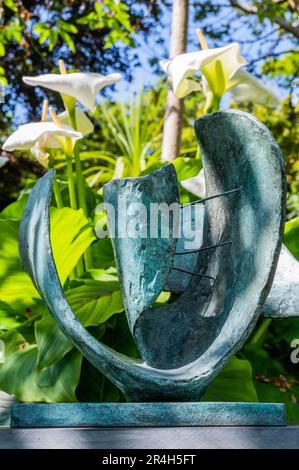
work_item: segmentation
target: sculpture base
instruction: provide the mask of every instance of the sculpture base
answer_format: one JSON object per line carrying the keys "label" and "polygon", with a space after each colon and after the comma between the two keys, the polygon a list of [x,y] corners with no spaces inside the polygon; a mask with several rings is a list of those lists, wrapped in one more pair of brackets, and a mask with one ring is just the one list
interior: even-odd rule
{"label": "sculpture base", "polygon": [[76,403],[54,404],[13,404],[11,415],[11,426],[15,428],[75,427],[129,427],[204,426],[282,426],[286,425],[285,416],[285,405],[281,404],[260,403],[194,402],[177,403],[173,402],[165,402],[161,403]]}

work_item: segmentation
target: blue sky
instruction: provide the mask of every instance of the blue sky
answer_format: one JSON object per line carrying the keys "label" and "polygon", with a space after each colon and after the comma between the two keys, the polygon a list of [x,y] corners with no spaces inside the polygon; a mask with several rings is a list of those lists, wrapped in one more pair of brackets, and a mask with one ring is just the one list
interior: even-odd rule
{"label": "blue sky", "polygon": [[[136,38],[137,43],[141,43],[138,49],[138,54],[142,67],[136,68],[134,73],[135,77],[131,83],[124,81],[120,82],[116,87],[112,95],[114,99],[125,101],[129,99],[136,92],[146,86],[150,85],[154,86],[157,81],[159,76],[152,71],[149,65],[149,60],[153,55],[153,51],[159,60],[168,57],[168,51],[162,46],[157,45],[153,36],[149,35],[146,41],[141,42],[139,37]],[[192,15],[190,11],[189,20],[188,44],[187,51],[193,51],[198,50],[197,46],[196,29],[202,25],[193,22]],[[171,15],[169,9],[164,9],[161,25],[157,28],[157,32],[163,34],[164,37],[170,39]],[[257,47],[253,42],[246,44],[241,44],[241,50],[242,54],[249,62],[251,58],[257,58]],[[242,42],[252,39],[244,25],[240,21],[240,26],[233,40],[237,42]],[[278,87],[276,83],[268,78],[263,80],[270,85],[275,92],[281,99],[286,95],[286,91]],[[290,41],[282,40],[278,47],[282,51],[287,50],[290,46]],[[223,100],[222,107],[226,107],[230,100],[230,96],[226,96]],[[264,36],[270,29],[270,25],[266,24],[263,30]],[[221,21],[221,16],[218,15],[214,20],[218,22]],[[209,16],[209,22],[214,21],[212,16]],[[218,45],[223,46],[227,44],[224,42]],[[259,64],[256,69],[259,71]]]}
{"label": "blue sky", "polygon": [[[138,44],[136,51],[142,66],[134,69],[134,78],[132,82],[128,82],[124,79],[115,86],[114,91],[108,92],[113,99],[119,101],[127,101],[137,92],[144,87],[149,86],[154,86],[157,81],[161,76],[153,72],[149,64],[149,60],[154,55],[159,60],[168,57],[168,45],[170,36],[171,16],[171,10],[164,7],[161,23],[156,28],[154,33],[147,36],[146,41],[140,39],[140,36],[136,35],[136,44]],[[237,42],[241,41],[241,51],[243,56],[248,60],[257,57],[257,47],[255,43],[246,44],[246,40],[253,39],[249,35],[248,30],[240,20],[240,26],[237,30],[233,40]],[[196,34],[196,28],[203,26],[193,22],[193,12],[191,11],[189,16],[188,51],[193,51],[198,50]],[[282,99],[286,93],[286,91],[278,87],[274,81],[267,78],[265,80],[279,96]],[[24,114],[21,102],[16,110],[15,117],[16,122],[24,122]],[[221,22],[221,16],[217,15],[214,19],[211,14],[206,22],[210,28],[213,21],[217,22]],[[166,38],[165,46],[157,44],[155,39],[157,34]],[[287,41],[283,40],[279,45],[280,50],[286,50],[290,45]],[[229,95],[222,100],[222,108],[226,108],[230,100]],[[266,24],[263,30],[263,36],[270,28]],[[222,46],[227,44],[225,42],[216,44]],[[99,95],[99,103],[102,99]],[[210,44],[213,48],[215,44]],[[256,70],[259,71],[259,65]]]}

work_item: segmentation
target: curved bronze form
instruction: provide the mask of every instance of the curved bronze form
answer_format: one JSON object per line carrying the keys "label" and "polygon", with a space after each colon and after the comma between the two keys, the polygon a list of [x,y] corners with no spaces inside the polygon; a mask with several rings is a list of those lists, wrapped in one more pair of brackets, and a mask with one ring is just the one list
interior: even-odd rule
{"label": "curved bronze form", "polygon": [[[252,330],[271,287],[280,251],[284,216],[285,180],[280,150],[268,130],[251,116],[241,112],[230,111],[212,114],[197,121],[195,125],[196,134],[201,146],[202,157],[206,174],[208,196],[240,187],[239,192],[230,197],[212,199],[206,203],[205,217],[204,244],[214,244],[231,239],[232,245],[225,251],[212,250],[199,257],[195,272],[215,278],[211,290],[211,279],[192,276],[185,292],[173,303],[161,308],[155,308],[135,309],[132,324],[134,336],[145,362],[131,359],[116,352],[95,340],[79,322],[68,304],[59,281],[51,248],[49,210],[54,174],[51,170],[36,184],[29,198],[20,228],[20,251],[24,269],[28,272],[41,296],[64,333],[91,363],[103,373],[134,401],[175,400],[199,400],[211,381],[235,352],[240,348]],[[161,248],[170,259],[158,284],[163,289],[163,279],[166,285],[171,263],[175,262],[173,242]],[[114,239],[123,288],[126,284],[122,278],[126,273],[122,258],[118,252],[118,238]],[[157,174],[138,180],[138,192],[142,191],[142,184],[151,185]],[[168,177],[174,171],[166,166],[159,170],[161,179]],[[176,191],[172,184],[169,200]],[[156,200],[153,193],[149,199]]]}

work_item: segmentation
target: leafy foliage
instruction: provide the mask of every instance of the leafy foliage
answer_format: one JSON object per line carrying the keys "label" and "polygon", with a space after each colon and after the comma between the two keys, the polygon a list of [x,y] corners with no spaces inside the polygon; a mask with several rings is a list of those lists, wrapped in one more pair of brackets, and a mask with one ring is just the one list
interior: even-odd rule
{"label": "leafy foliage", "polygon": [[[0,293],[1,299],[0,310],[1,338],[6,344],[6,363],[0,365],[0,388],[15,395],[19,399],[25,401],[76,401],[75,392],[79,382],[81,371],[82,356],[73,347],[61,332],[44,307],[31,281],[20,265],[18,249],[18,226],[24,203],[22,198],[2,212],[0,222],[0,268],[1,284]],[[79,318],[85,326],[95,328],[94,333],[98,337],[103,335],[112,316],[123,311],[123,306],[115,270],[94,269],[87,278],[69,281],[69,276],[80,258],[94,239],[93,231],[81,210],[75,211],[68,208],[51,208],[51,235],[53,250],[61,282],[65,285],[67,298]]]}
{"label": "leafy foliage", "polygon": [[237,106],[245,111],[249,111],[253,114],[270,129],[281,149],[285,160],[288,186],[287,213],[287,218],[290,219],[299,213],[299,198],[298,194],[299,186],[299,163],[298,156],[299,134],[299,129],[297,125],[299,114],[299,102],[293,101],[292,93],[286,97],[277,109],[271,111],[260,105],[249,105]]}
{"label": "leafy foliage", "polygon": [[6,104],[2,106],[6,111],[14,109],[17,103],[21,103],[26,106],[29,111],[38,109],[41,93],[32,89],[24,91],[21,76],[57,71],[57,64],[48,59],[49,52],[53,52],[53,57],[63,58],[67,62],[71,63],[74,69],[81,69],[99,71],[107,74],[111,69],[123,71],[127,78],[131,78],[132,68],[140,62],[134,50],[136,43],[136,33],[142,36],[155,28],[157,20],[160,16],[164,1],[145,1],[135,2],[130,0],[120,1],[107,0],[103,1],[87,0],[83,2],[79,0],[43,1],[0,0],[0,83],[10,86],[6,91]]}
{"label": "leafy foliage", "polygon": [[[143,175],[161,166],[160,153],[166,94],[165,82],[160,81],[155,90],[148,89],[133,97],[130,103],[106,103],[98,109],[93,117],[96,127],[95,137],[90,135],[80,143],[80,155],[87,184],[88,219],[81,211],[52,207],[51,220],[54,255],[68,301],[82,323],[97,338],[118,351],[133,357],[139,357],[124,314],[111,243],[109,239],[95,240],[93,228],[102,215],[94,215],[94,208],[102,199],[102,185],[114,177]],[[6,346],[6,363],[0,365],[0,388],[16,396],[19,400],[36,402],[107,401],[121,401],[125,398],[107,379],[83,358],[62,333],[43,305],[35,288],[21,268],[18,251],[18,231],[19,223],[32,183],[43,171],[23,153],[15,156],[9,155],[9,163],[1,169],[0,198],[4,209],[0,215],[0,335]],[[33,2],[8,0],[0,1],[0,84],[10,84],[0,118],[0,140],[10,132],[17,93],[23,105],[38,111],[41,92],[27,87],[24,93],[21,75],[58,71],[53,61],[48,59],[49,51],[53,57],[69,60],[75,70],[81,67],[102,72],[121,69],[129,79],[132,69],[139,61],[134,47],[140,35],[156,34],[164,1],[70,1]],[[290,10],[292,2],[246,2],[252,12],[242,10],[240,2],[192,2],[195,20],[201,23],[210,45],[237,40],[240,33],[240,42],[249,45],[248,56],[252,61],[248,68],[266,74],[290,92],[280,107],[273,111],[245,102],[242,108],[254,114],[270,128],[284,153],[289,183],[288,216],[285,233],[285,243],[299,260],[298,219],[299,205],[298,192],[299,170],[297,150],[299,141],[298,129],[294,124],[298,118],[298,106],[294,98],[294,80],[298,70],[298,57],[293,50],[298,37],[290,31],[296,12]],[[286,403],[288,418],[291,423],[299,422],[299,367],[290,361],[292,339],[299,338],[299,319],[261,320],[245,346],[228,364],[207,390],[203,400],[224,401],[269,401]],[[179,181],[195,176],[202,166],[193,131],[193,119],[203,114],[203,96],[199,93],[185,99],[185,106],[182,153],[175,163]],[[68,205],[67,183],[64,176],[65,159],[57,152],[54,157],[63,204]],[[75,278],[72,271],[82,255],[90,245],[94,268]],[[192,201],[192,195],[181,188],[181,201]],[[281,38],[287,39],[287,51],[279,49]]]}

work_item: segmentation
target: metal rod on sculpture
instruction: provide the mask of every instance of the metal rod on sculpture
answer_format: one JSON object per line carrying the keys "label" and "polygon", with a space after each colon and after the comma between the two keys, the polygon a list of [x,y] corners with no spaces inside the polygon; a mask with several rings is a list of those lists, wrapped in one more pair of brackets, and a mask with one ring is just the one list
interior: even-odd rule
{"label": "metal rod on sculpture", "polygon": [[220,247],[228,245],[232,245],[232,242],[230,241],[221,243],[213,245],[212,245],[202,248],[199,249],[182,252],[176,252],[175,255],[185,255],[199,252],[203,252],[211,249]]}
{"label": "metal rod on sculpture", "polygon": [[224,196],[240,191],[240,188],[235,188],[237,189],[230,190],[225,192],[210,196],[206,198],[197,200],[187,204],[183,205],[181,205],[181,208],[185,208],[185,207],[197,204],[203,203],[209,200],[223,196]]}
{"label": "metal rod on sculpture", "polygon": [[215,281],[215,278],[211,276],[201,274],[194,272],[188,271],[181,268],[173,267],[170,269],[182,272],[190,275],[194,275],[203,278],[207,278],[212,280]]}

